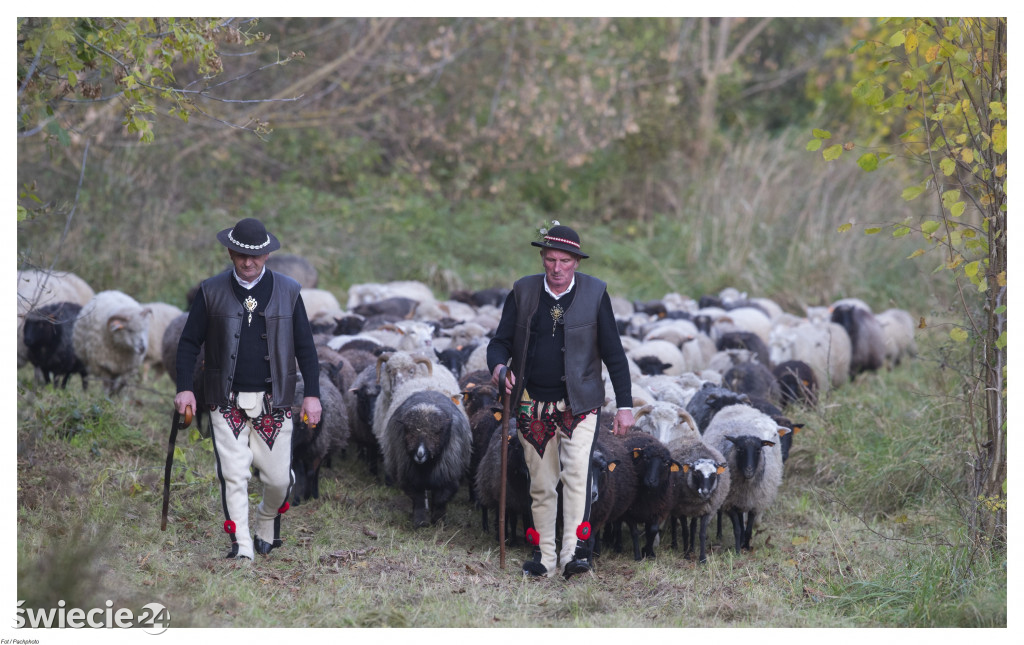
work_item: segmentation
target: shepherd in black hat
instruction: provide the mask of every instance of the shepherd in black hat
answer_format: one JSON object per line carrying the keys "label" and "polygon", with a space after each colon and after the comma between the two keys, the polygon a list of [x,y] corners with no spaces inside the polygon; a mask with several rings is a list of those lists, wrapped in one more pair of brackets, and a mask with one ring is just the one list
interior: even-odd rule
{"label": "shepherd in black hat", "polygon": [[[320,424],[319,363],[308,318],[300,294],[300,285],[291,278],[264,268],[270,252],[281,248],[278,240],[258,219],[246,218],[216,236],[227,249],[233,267],[201,283],[178,344],[176,409],[183,414],[187,406],[196,409],[192,368],[202,347],[205,342],[205,362],[201,392],[210,411],[213,441],[225,517],[223,528],[232,543],[227,557],[252,560],[255,552],[265,555],[283,544],[280,532],[281,515],[289,508],[288,499],[295,478],[291,470],[292,405],[296,387],[296,360],[303,378],[304,390],[299,423]],[[259,470],[264,495],[255,512],[255,537],[250,534],[248,488],[251,465]]]}
{"label": "shepherd in black hat", "polygon": [[[544,273],[518,279],[504,304],[501,320],[487,351],[487,362],[496,386],[502,365],[510,365],[505,386],[519,410],[516,419],[519,440],[523,445],[530,476],[534,526],[528,529],[527,538],[535,546],[533,558],[523,563],[524,575],[550,577],[559,571],[566,577],[592,570],[590,513],[591,457],[605,395],[601,363],[608,367],[617,407],[612,433],[623,436],[633,424],[630,374],[604,281],[576,271],[581,260],[589,256],[582,251],[579,234],[555,221],[531,245],[540,247]],[[560,551],[556,553],[557,487],[561,481],[563,530]]]}

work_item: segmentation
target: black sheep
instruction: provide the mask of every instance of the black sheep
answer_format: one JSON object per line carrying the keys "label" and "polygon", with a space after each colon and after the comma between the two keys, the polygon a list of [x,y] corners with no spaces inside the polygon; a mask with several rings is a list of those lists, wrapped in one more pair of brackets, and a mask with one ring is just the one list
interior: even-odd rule
{"label": "black sheep", "polygon": [[[592,528],[590,549],[594,555],[599,556],[602,550],[600,535],[603,529],[617,525],[620,519],[633,503],[636,493],[636,477],[633,467],[632,455],[626,447],[622,438],[602,429],[598,436],[591,458],[592,478],[592,502],[590,516],[590,521]],[[614,545],[614,537],[606,534],[605,543],[612,542],[617,551],[621,551],[621,534],[619,544]]]}
{"label": "black sheep", "polygon": [[721,351],[729,349],[747,349],[756,355],[756,359],[770,369],[770,355],[768,347],[760,337],[751,332],[731,331],[722,334],[716,342],[716,350]]}
{"label": "black sheep", "polygon": [[72,344],[73,326],[82,306],[72,302],[59,302],[45,305],[31,311],[26,315],[23,333],[24,342],[27,349],[27,359],[42,373],[45,384],[50,384],[52,376],[53,386],[58,387],[57,378],[63,376],[59,388],[65,389],[71,374],[81,375],[83,389],[87,389],[87,375],[85,366],[75,353]]}
{"label": "black sheep", "polygon": [[736,364],[727,371],[723,377],[723,385],[737,393],[746,394],[750,397],[764,398],[773,401],[780,401],[779,386],[775,376],[771,370],[760,362],[749,361]]}
{"label": "black sheep", "polygon": [[698,427],[699,431],[703,434],[717,411],[727,406],[739,403],[749,404],[750,400],[747,395],[734,392],[730,389],[716,386],[712,383],[706,382],[701,389],[696,392],[687,404],[686,411],[692,416]]}
{"label": "black sheep", "polygon": [[[634,558],[639,561],[644,558],[655,558],[654,543],[658,535],[660,522],[669,516],[671,509],[671,472],[679,472],[680,466],[672,457],[668,449],[656,438],[645,433],[633,431],[627,434],[624,441],[626,448],[630,451],[636,480],[636,494],[633,503],[621,518],[629,528],[634,547]],[[645,523],[645,544],[641,553],[638,523]]]}
{"label": "black sheep", "polygon": [[794,402],[802,402],[810,406],[816,405],[818,386],[816,377],[812,368],[805,361],[791,360],[779,364],[772,370],[779,384],[779,397],[780,407],[784,408]]}
{"label": "black sheep", "polygon": [[885,351],[885,338],[880,324],[871,311],[852,305],[839,305],[832,312],[831,321],[840,325],[846,330],[850,338],[852,350],[850,366],[850,377],[851,381],[859,373],[867,371],[876,371],[884,365]]}

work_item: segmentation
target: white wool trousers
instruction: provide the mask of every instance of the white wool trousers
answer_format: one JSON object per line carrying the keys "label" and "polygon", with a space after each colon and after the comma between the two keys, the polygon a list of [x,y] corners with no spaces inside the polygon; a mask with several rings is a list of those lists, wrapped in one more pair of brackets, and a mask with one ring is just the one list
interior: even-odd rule
{"label": "white wool trousers", "polygon": [[[562,429],[558,429],[546,445],[543,456],[518,432],[531,478],[530,487],[534,528],[538,532],[541,563],[546,569],[548,577],[561,573],[566,564],[572,560],[577,546],[577,530],[588,514],[590,485],[588,480],[598,414],[588,414],[572,431],[571,438],[566,437]],[[556,554],[556,531],[558,500],[557,485],[562,482],[562,538],[560,552]],[[563,411],[567,408],[564,400],[556,404],[556,410]]]}
{"label": "white wool trousers", "polygon": [[249,528],[249,508],[248,483],[251,476],[251,467],[257,468],[263,487],[263,497],[255,512],[255,532],[258,537],[271,544],[279,538],[280,514],[287,510],[286,503],[294,478],[291,468],[291,447],[292,421],[290,409],[271,409],[268,395],[262,392],[242,393],[232,397],[231,406],[212,406],[210,414],[218,477],[220,481],[225,518],[224,529],[232,540],[232,554],[254,558],[253,540]]}

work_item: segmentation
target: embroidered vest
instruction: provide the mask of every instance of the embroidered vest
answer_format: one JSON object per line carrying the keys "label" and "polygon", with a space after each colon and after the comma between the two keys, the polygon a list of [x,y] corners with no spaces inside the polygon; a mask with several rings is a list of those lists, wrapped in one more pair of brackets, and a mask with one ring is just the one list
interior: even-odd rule
{"label": "embroidered vest", "polygon": [[[606,285],[603,281],[588,275],[576,272],[576,293],[571,304],[564,314],[565,345],[563,349],[568,405],[572,411],[580,413],[603,406],[605,395],[598,341],[598,313]],[[513,286],[516,302],[517,317],[513,345],[511,368],[517,379],[511,401],[520,401],[525,383],[525,364],[530,344],[531,321],[536,311],[543,287],[544,273],[521,278]]]}
{"label": "embroidered vest", "polygon": [[297,377],[297,368],[293,339],[293,313],[301,286],[293,279],[280,273],[273,273],[273,288],[265,309],[258,314],[266,319],[266,344],[249,347],[239,347],[240,332],[246,313],[232,290],[230,281],[234,279],[230,269],[203,282],[202,289],[207,310],[207,331],[205,345],[204,385],[208,402],[227,406],[232,389],[238,351],[268,353],[271,376],[271,403],[273,408],[290,407],[293,403]]}

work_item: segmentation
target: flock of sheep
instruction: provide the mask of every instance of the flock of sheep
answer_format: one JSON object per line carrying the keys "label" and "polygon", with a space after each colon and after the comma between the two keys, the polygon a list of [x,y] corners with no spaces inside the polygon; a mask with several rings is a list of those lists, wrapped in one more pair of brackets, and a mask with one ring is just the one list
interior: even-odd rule
{"label": "flock of sheep", "polygon": [[[592,547],[597,555],[604,546],[622,550],[622,525],[631,532],[634,558],[653,557],[662,532],[670,531],[675,548],[677,520],[681,521],[684,553],[706,560],[706,527],[713,516],[731,518],[736,552],[750,548],[752,529],[776,498],[794,435],[802,426],[788,417],[863,372],[889,368],[915,353],[913,318],[904,310],[892,309],[876,314],[861,300],[844,299],[825,307],[808,308],[805,317],[787,313],[773,301],[728,289],[697,301],[675,293],[647,303],[611,298],[632,373],[635,428],[621,439],[610,432],[614,397],[609,383],[601,430],[593,455]],[[447,504],[465,484],[471,501],[481,509],[482,531],[489,533],[489,516],[499,506],[501,442],[508,446],[506,519],[512,544],[531,523],[529,480],[520,442],[501,433],[501,401],[486,369],[486,345],[499,320],[507,288],[455,293],[439,302],[427,286],[414,281],[352,285],[344,308],[330,291],[317,288],[317,271],[302,257],[273,253],[266,266],[299,280],[320,356],[321,425],[310,429],[296,419],[293,440],[294,504],[318,497],[320,469],[348,451],[356,453],[376,478],[381,463],[385,480],[410,496],[414,527],[443,520]],[[174,380],[176,347],[187,313],[164,303],[140,303],[118,291],[95,292],[75,274],[25,271],[18,273],[18,364],[33,363],[38,381],[65,386],[71,374],[99,380],[110,393],[118,392],[144,369],[164,369]],[[192,370],[202,370],[202,353]]]}

